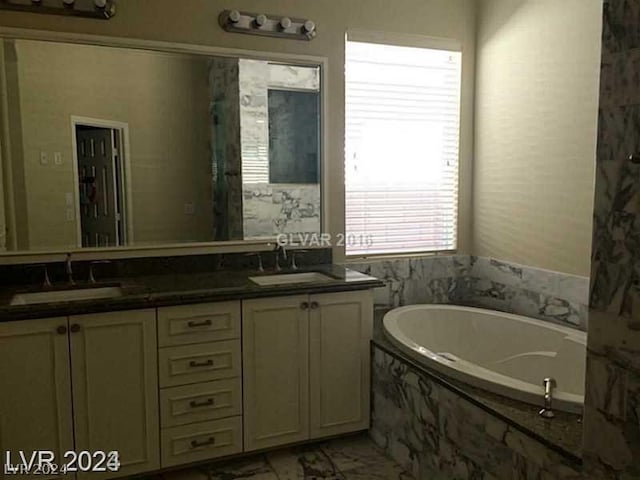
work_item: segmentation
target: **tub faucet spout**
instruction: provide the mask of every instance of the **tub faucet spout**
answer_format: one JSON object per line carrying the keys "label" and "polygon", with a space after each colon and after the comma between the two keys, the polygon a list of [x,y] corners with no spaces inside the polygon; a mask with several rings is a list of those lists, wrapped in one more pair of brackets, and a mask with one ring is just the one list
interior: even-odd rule
{"label": "tub faucet spout", "polygon": [[547,419],[553,419],[555,416],[554,412],[552,408],[553,393],[553,389],[556,387],[556,383],[555,379],[549,377],[544,379],[543,384],[545,390],[544,395],[544,408],[539,411],[539,415]]}

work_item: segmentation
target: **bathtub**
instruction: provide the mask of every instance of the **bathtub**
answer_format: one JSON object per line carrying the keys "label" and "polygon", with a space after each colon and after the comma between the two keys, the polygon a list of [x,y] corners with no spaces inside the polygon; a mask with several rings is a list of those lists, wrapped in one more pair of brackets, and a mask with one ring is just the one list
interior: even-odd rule
{"label": "bathtub", "polygon": [[385,333],[396,346],[426,367],[458,381],[530,404],[542,406],[544,389],[543,381],[546,376],[556,379],[557,385],[553,393],[553,409],[581,414],[584,401],[584,386],[586,355],[586,334],[580,331],[521,316],[483,309],[449,305],[413,305],[393,309],[385,315],[383,321]]}

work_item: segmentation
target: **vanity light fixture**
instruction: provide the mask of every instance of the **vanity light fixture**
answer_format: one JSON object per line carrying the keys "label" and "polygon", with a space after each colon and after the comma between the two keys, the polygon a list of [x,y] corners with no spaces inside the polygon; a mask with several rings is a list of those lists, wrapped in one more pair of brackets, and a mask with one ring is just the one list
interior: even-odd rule
{"label": "vanity light fixture", "polygon": [[0,0],[0,10],[8,10],[39,13],[62,15],[83,17],[101,19],[109,19],[115,15],[116,11],[116,0]]}
{"label": "vanity light fixture", "polygon": [[297,19],[285,16],[279,16],[260,13],[254,13],[242,12],[238,10],[223,10],[219,16],[219,24],[226,32],[241,33],[304,40],[311,40],[317,35],[316,24],[312,20]]}

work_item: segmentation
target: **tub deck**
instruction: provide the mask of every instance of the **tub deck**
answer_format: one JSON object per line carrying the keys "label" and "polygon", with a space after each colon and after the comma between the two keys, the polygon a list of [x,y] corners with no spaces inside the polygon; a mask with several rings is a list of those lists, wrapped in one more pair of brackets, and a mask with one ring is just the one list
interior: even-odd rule
{"label": "tub deck", "polygon": [[538,415],[540,407],[501,396],[463,383],[449,378],[440,373],[427,368],[410,357],[388,339],[384,331],[383,320],[384,315],[392,309],[386,308],[376,308],[374,315],[374,331],[372,343],[373,348],[379,348],[411,365],[485,410],[537,440],[566,457],[570,461],[580,464],[582,457],[582,415],[556,411],[556,418],[549,420],[544,419]]}

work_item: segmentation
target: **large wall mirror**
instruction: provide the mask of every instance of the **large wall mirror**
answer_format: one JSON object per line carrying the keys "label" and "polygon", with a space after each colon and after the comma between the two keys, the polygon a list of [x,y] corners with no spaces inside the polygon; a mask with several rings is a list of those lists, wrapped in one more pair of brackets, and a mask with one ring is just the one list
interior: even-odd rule
{"label": "large wall mirror", "polygon": [[319,233],[321,229],[321,66],[317,65],[82,44],[6,38],[1,40],[2,147],[0,213],[0,251],[45,251],[91,247],[155,246],[218,241],[271,239],[280,233]]}

